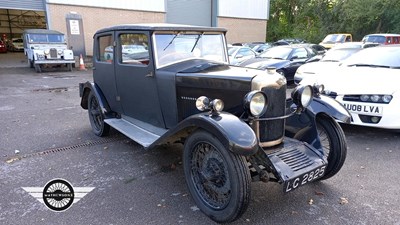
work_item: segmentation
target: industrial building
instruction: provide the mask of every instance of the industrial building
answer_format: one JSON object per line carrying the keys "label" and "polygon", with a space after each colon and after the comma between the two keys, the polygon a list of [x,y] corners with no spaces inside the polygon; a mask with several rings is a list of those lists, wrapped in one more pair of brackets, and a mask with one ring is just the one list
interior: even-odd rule
{"label": "industrial building", "polygon": [[24,29],[39,28],[56,30],[65,33],[67,37],[68,45],[78,52],[88,55],[92,55],[92,37],[96,30],[117,24],[140,23],[171,23],[195,25],[224,27],[228,30],[227,39],[229,43],[242,42],[265,41],[267,21],[269,14],[269,0],[255,0],[249,1],[241,0],[124,0],[19,0],[2,0],[0,6],[0,33],[8,38],[15,37],[20,37]]}

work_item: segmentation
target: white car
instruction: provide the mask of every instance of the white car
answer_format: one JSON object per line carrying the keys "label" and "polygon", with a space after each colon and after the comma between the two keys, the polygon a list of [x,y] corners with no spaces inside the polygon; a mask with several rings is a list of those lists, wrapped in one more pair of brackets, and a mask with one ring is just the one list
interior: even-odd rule
{"label": "white car", "polygon": [[354,53],[362,49],[360,48],[341,48],[335,49],[333,48],[326,52],[319,61],[306,63],[302,65],[297,69],[295,74],[294,76],[294,80],[295,84],[298,84],[304,77],[309,76],[315,76],[315,75],[330,69],[331,67],[335,67],[339,65],[341,61],[342,61],[347,58]]}
{"label": "white car", "polygon": [[351,113],[352,119],[351,123],[357,125],[400,130],[400,45],[395,46],[384,46],[365,49],[354,54],[347,59],[343,61],[342,65],[338,66],[333,69],[331,68],[315,76],[310,76],[303,79],[299,84],[323,84],[325,88],[324,93],[334,98],[342,104]]}
{"label": "white car", "polygon": [[248,59],[255,58],[255,57],[257,54],[255,51],[248,47],[242,46],[230,46],[232,47],[228,47],[228,53],[229,61],[231,65],[237,65],[242,62]]}

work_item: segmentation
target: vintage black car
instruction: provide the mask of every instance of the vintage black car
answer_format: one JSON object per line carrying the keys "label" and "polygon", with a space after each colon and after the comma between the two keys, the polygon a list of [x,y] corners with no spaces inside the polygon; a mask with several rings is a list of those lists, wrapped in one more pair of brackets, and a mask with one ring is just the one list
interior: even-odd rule
{"label": "vintage black car", "polygon": [[[166,24],[139,24],[135,25],[118,25],[97,31],[94,36],[93,78],[94,82],[80,83],[81,106],[88,111],[89,119],[93,132],[99,136],[106,136],[111,126],[148,149],[167,143],[184,143],[183,166],[187,185],[193,199],[199,208],[215,222],[229,222],[238,218],[245,212],[250,200],[251,181],[277,182],[282,184],[282,191],[288,192],[313,181],[326,179],[335,175],[341,168],[345,160],[347,148],[344,133],[336,121],[350,122],[349,113],[335,100],[319,95],[323,85],[307,86],[299,86],[293,91],[290,99],[286,99],[287,84],[285,79],[272,68],[266,71],[229,65],[225,35],[227,31],[223,28],[190,26]],[[143,45],[147,52],[123,54],[123,45]],[[113,56],[105,57],[106,48]]]}

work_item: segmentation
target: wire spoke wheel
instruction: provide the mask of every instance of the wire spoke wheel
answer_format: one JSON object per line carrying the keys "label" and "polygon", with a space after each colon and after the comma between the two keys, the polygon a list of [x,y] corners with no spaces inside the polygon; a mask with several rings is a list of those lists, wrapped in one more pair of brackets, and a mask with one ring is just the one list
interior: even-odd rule
{"label": "wire spoke wheel", "polygon": [[247,208],[250,198],[250,174],[247,165],[246,159],[242,156],[237,155],[226,149],[222,143],[214,136],[206,131],[201,130],[195,132],[187,139],[185,143],[183,160],[186,183],[193,199],[201,211],[215,221],[221,223],[234,221],[243,214]]}
{"label": "wire spoke wheel", "polygon": [[211,207],[215,209],[220,209],[225,207],[229,201],[230,195],[230,182],[227,178],[228,173],[227,166],[222,157],[215,149],[216,148],[208,143],[198,143],[195,148],[192,155],[192,164],[193,166],[191,170],[193,182],[197,191],[201,194],[203,201]]}
{"label": "wire spoke wheel", "polygon": [[338,173],[342,167],[345,161],[347,153],[347,145],[343,130],[337,122],[333,119],[328,116],[318,116],[316,122],[317,130],[320,140],[321,144],[324,154],[327,158],[328,164],[324,176],[320,178],[322,180],[327,179],[332,177]]}

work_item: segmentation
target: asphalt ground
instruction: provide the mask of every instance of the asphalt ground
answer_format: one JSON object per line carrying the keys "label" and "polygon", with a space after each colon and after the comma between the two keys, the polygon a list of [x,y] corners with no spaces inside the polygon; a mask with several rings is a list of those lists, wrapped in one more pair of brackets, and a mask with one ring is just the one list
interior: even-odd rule
{"label": "asphalt ground", "polygon": [[[91,70],[70,72],[50,70],[40,74],[29,68],[21,55],[14,56],[21,59],[13,66],[7,66],[4,59],[5,55],[0,56],[0,224],[214,224],[211,220],[198,210],[188,193],[181,163],[182,145],[163,146],[153,150],[147,151],[115,130],[106,138],[100,138],[92,134],[87,114],[80,106],[78,83],[92,80]],[[343,125],[348,143],[348,153],[344,168],[334,177],[325,181],[312,183],[285,195],[282,186],[275,183],[252,183],[252,194],[249,208],[243,216],[232,224],[375,224],[400,225],[400,191],[399,186],[400,174],[400,134],[385,130]],[[46,183],[55,178],[67,179],[74,187],[95,187],[92,191],[64,212],[53,212],[29,194],[21,187],[44,187]]]}

